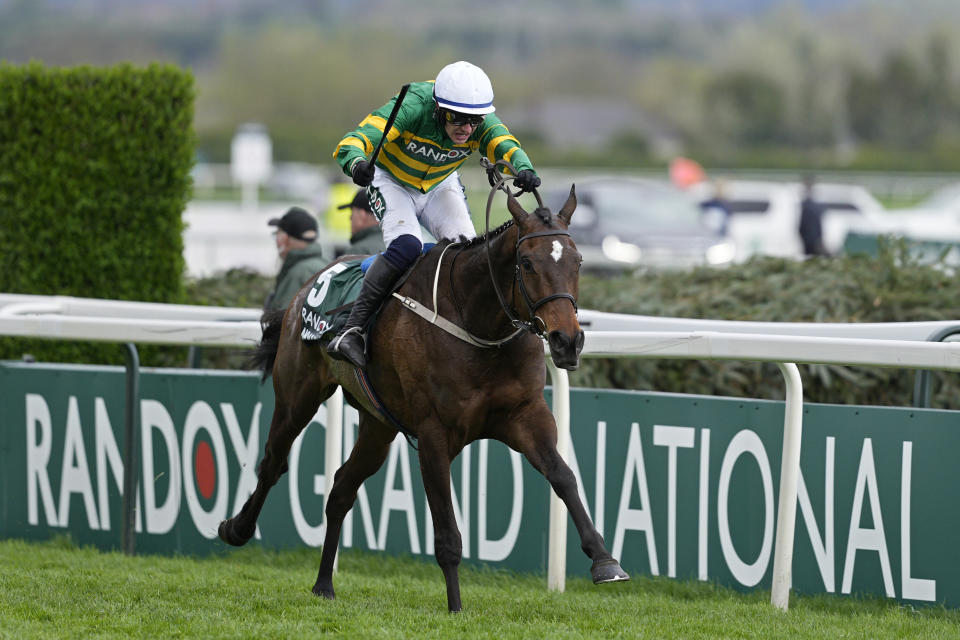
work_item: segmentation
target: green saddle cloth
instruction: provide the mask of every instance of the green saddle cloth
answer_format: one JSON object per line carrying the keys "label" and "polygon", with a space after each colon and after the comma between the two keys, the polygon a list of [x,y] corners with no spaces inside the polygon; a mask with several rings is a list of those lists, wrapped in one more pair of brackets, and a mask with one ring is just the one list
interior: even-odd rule
{"label": "green saddle cloth", "polygon": [[361,260],[339,262],[319,274],[314,281],[311,291],[307,296],[301,309],[302,325],[301,339],[306,342],[318,341],[327,334],[332,337],[344,326],[349,316],[350,304],[358,297],[364,274],[361,268]]}

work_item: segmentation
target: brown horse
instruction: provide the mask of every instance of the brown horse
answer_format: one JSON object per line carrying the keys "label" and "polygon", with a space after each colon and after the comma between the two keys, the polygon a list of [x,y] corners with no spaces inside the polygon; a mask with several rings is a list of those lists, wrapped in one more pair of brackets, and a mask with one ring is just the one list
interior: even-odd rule
{"label": "brown horse", "polygon": [[[468,443],[484,438],[497,439],[522,454],[548,481],[567,507],[580,536],[582,549],[592,561],[591,573],[594,584],[630,579],[606,548],[579,498],[575,477],[557,451],[557,426],[543,395],[546,377],[541,336],[547,340],[556,367],[576,370],[585,337],[576,316],[580,255],[567,229],[577,203],[574,188],[557,216],[542,206],[528,214],[508,191],[508,208],[513,220],[477,239],[441,242],[424,256],[397,293],[428,306],[435,299],[441,318],[453,318],[462,335],[454,336],[390,298],[368,335],[368,378],[386,409],[417,439],[422,478],[435,529],[435,556],[445,578],[449,611],[461,610],[458,569],[463,551],[451,499],[450,463]],[[335,475],[326,504],[326,530],[319,571],[312,593],[333,599],[332,573],[343,520],[355,501],[360,484],[381,467],[399,430],[372,405],[359,385],[351,365],[331,359],[320,346],[301,341],[301,308],[311,286],[304,286],[282,316],[265,316],[263,337],[256,355],[265,372],[274,375],[275,408],[255,490],[237,515],[221,523],[218,537],[232,545],[244,545],[252,536],[267,493],[285,471],[290,446],[325,399],[341,385],[348,400],[359,412],[359,431],[352,453]]]}

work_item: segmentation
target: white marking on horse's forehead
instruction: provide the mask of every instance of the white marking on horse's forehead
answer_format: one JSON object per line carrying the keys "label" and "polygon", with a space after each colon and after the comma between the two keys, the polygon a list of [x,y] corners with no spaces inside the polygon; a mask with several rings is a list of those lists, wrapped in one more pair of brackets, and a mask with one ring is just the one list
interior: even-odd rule
{"label": "white marking on horse's forehead", "polygon": [[554,261],[558,263],[561,257],[563,252],[563,248],[560,242],[556,240],[552,241],[552,247],[551,256],[554,260]]}

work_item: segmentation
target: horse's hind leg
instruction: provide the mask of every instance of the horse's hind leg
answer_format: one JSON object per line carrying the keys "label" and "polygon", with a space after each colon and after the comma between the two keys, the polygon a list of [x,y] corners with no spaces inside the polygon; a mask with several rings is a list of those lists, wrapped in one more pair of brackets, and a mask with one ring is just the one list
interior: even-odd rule
{"label": "horse's hind leg", "polygon": [[433,521],[435,533],[435,558],[443,573],[447,590],[448,608],[449,612],[458,612],[462,608],[458,573],[458,569],[462,556],[462,538],[456,522],[452,503],[450,473],[450,455],[446,441],[427,438],[421,438],[419,442],[419,458],[423,482]]}
{"label": "horse's hind leg", "polygon": [[575,477],[556,449],[557,437],[556,422],[544,403],[542,408],[535,409],[533,415],[525,416],[516,422],[514,431],[507,440],[507,444],[524,455],[533,466],[545,476],[558,496],[566,505],[580,537],[582,550],[592,561],[591,574],[594,584],[618,581],[629,580],[629,576],[624,572],[619,563],[607,550],[603,539],[594,526],[579,496]]}
{"label": "horse's hind leg", "polygon": [[347,460],[335,473],[332,486],[328,488],[325,513],[326,530],[317,579],[312,591],[316,595],[334,600],[334,591],[332,577],[334,562],[343,521],[346,515],[353,506],[360,486],[364,480],[375,473],[382,465],[388,454],[396,433],[371,417],[366,411],[360,410],[360,416],[357,439]]}
{"label": "horse's hind leg", "polygon": [[257,520],[269,491],[287,470],[287,460],[292,443],[316,413],[319,405],[336,390],[335,384],[323,390],[312,384],[304,385],[289,395],[282,394],[275,380],[275,393],[276,403],[263,456],[257,470],[258,480],[256,487],[237,515],[220,523],[218,534],[221,540],[234,546],[244,545],[255,533]]}

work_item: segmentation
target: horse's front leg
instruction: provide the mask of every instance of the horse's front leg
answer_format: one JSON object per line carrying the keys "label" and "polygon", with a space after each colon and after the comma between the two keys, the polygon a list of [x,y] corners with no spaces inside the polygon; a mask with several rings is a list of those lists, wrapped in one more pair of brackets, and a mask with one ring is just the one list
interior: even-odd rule
{"label": "horse's front leg", "polygon": [[257,469],[258,482],[254,491],[248,498],[239,512],[231,518],[221,522],[218,529],[219,538],[230,545],[239,546],[246,544],[255,533],[257,520],[269,491],[287,470],[287,459],[292,442],[305,425],[294,425],[287,412],[279,408],[273,414],[268,438],[264,451],[264,455]]}
{"label": "horse's front leg", "polygon": [[[431,512],[435,534],[435,558],[443,573],[446,585],[449,612],[459,612],[462,608],[460,592],[458,569],[462,556],[462,539],[455,517],[452,502],[450,478],[450,456],[445,439],[437,439],[425,436],[419,439],[419,460],[426,495]],[[420,433],[430,433],[426,429]]]}
{"label": "horse's front leg", "polygon": [[326,529],[318,576],[312,591],[316,595],[329,599],[335,599],[332,577],[334,562],[338,546],[343,520],[353,505],[362,482],[378,470],[387,456],[396,432],[382,426],[375,422],[365,411],[361,410],[357,439],[348,459],[334,475],[326,503],[325,515]]}
{"label": "horse's front leg", "polygon": [[624,572],[619,563],[607,550],[603,538],[594,526],[580,498],[574,474],[557,451],[557,431],[555,419],[544,403],[521,417],[513,423],[514,427],[506,440],[508,445],[524,455],[531,464],[545,476],[558,496],[566,505],[580,537],[582,550],[592,561],[591,574],[594,584],[629,580],[628,574]]}
{"label": "horse's front leg", "polygon": [[294,403],[284,400],[275,380],[275,393],[277,400],[264,450],[264,455],[257,469],[258,482],[255,489],[235,516],[220,523],[217,533],[220,539],[233,546],[242,546],[254,535],[258,518],[268,493],[288,468],[287,462],[292,443],[309,422],[321,403],[332,391],[323,395],[310,384],[297,389]]}

